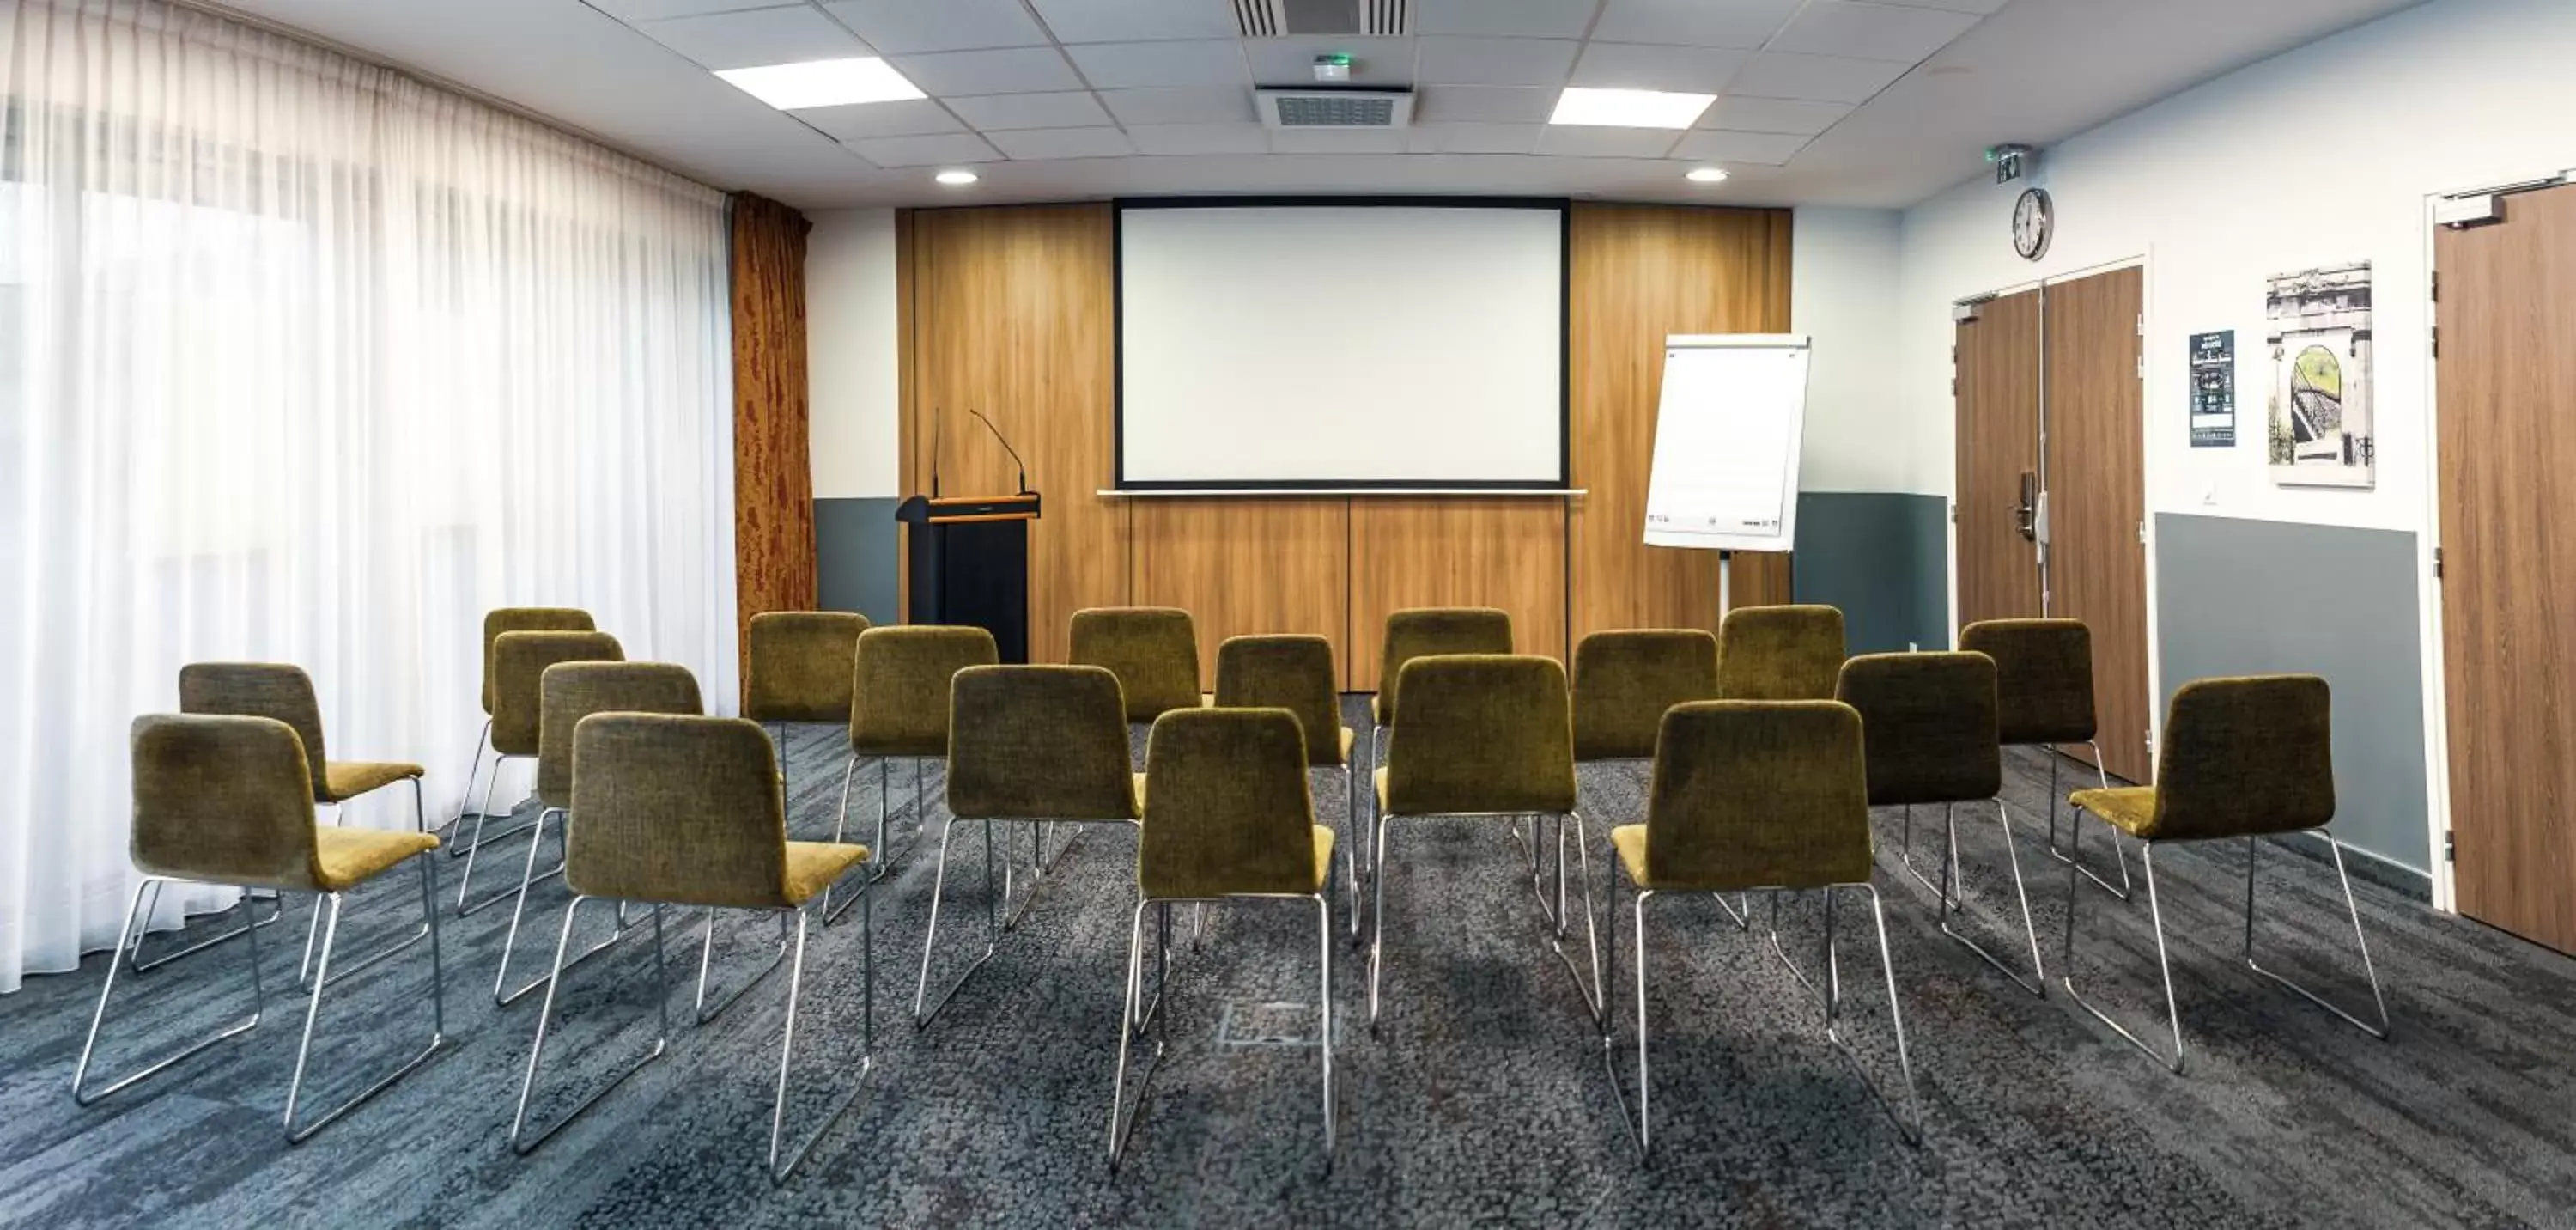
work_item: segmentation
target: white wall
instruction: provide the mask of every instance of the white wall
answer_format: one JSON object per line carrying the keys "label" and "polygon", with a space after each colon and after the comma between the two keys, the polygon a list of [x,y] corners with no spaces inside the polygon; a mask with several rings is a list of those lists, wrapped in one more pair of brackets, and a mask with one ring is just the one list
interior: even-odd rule
{"label": "white wall", "polygon": [[898,365],[894,220],[890,209],[813,212],[806,265],[811,415],[811,461],[815,499],[898,497]]}
{"label": "white wall", "polygon": [[1938,493],[1947,489],[1948,464],[1931,465],[1916,446],[1900,408],[1899,372],[1893,360],[1898,322],[1901,218],[1897,211],[1802,207],[1793,213],[1792,332],[1810,336],[1813,350],[1800,479],[1802,491]]}
{"label": "white wall", "polygon": [[[2007,239],[2013,189],[1974,182],[1912,208],[1902,221],[1901,383],[1908,430],[1941,468],[1929,490],[1948,490],[1954,422],[1950,389],[1951,301],[2116,261],[2147,258],[2146,490],[2149,514],[2175,512],[2413,531],[2428,579],[2433,533],[2428,197],[2576,169],[2576,81],[2565,52],[2576,45],[2576,4],[2561,0],[2435,0],[2200,86],[2047,150],[2037,182],[2051,190],[2060,219],[2052,251],[2036,266],[2015,257]],[[2269,388],[2264,286],[2269,275],[2358,259],[2374,261],[2377,487],[2369,492],[2280,488],[2270,480],[2264,444]],[[2191,450],[2185,420],[2187,334],[2234,328],[2239,345],[2237,447]],[[2425,583],[2418,617],[2425,657],[2429,806],[2437,831],[2446,817],[2435,587]],[[2448,899],[2437,863],[2437,903]]]}

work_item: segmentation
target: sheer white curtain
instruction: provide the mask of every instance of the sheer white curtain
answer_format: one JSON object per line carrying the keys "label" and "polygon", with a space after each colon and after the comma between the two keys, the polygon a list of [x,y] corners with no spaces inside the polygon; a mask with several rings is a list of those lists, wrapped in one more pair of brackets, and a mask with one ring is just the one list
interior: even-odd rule
{"label": "sheer white curtain", "polygon": [[[0,553],[0,990],[111,943],[130,889],[128,725],[137,714],[175,710],[177,669],[193,660],[292,661],[312,673],[335,756],[426,763],[433,825],[454,808],[478,726],[479,619],[500,605],[581,605],[635,657],[691,666],[711,700],[734,695],[732,461],[725,209],[721,195],[563,134],[326,51],[152,0],[0,0]],[[407,826],[408,791],[387,791],[345,822]],[[164,893],[161,924],[231,898]]]}

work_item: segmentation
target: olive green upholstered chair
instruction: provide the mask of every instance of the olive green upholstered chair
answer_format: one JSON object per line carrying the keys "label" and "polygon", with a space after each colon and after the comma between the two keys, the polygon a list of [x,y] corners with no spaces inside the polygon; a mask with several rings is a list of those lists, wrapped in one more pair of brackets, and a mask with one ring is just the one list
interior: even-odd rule
{"label": "olive green upholstered chair", "polygon": [[1577,644],[1572,680],[1574,754],[1577,762],[1653,759],[1664,714],[1676,705],[1718,698],[1718,643],[1710,633],[1695,628],[1595,632]]}
{"label": "olive green upholstered chair", "polygon": [[[2057,844],[2058,810],[2065,797],[2060,791],[2060,745],[2088,745],[2101,789],[2110,787],[2098,741],[2089,627],[2077,619],[2011,619],[1973,622],[1960,633],[1960,650],[1988,655],[1997,664],[1999,741],[2005,746],[2037,746],[2048,759],[2050,771],[2048,841],[2050,855],[2063,863],[2071,859]],[[2112,840],[2120,878],[2116,886],[2088,867],[2081,871],[2118,899],[2129,900],[2133,888],[2122,845],[2115,831]]]}
{"label": "olive green upholstered chair", "polygon": [[[316,792],[303,743],[294,728],[272,717],[150,714],[134,721],[130,739],[134,801],[129,855],[144,878],[135,886],[119,943],[143,924],[145,895],[167,880],[319,895],[323,924],[317,960],[282,1121],[289,1141],[298,1143],[410,1074],[444,1048],[443,967],[436,913],[436,836],[416,831],[389,831],[316,824]],[[329,987],[410,947],[424,936],[429,940],[430,1038],[424,1047],[364,1091],[311,1120],[299,1121],[298,1110],[315,1030]],[[419,869],[421,934],[398,940],[334,976],[331,969],[345,894],[409,861]],[[100,1089],[89,1088],[88,1076],[101,1027],[108,1016],[121,962],[112,961],[75,1071],[73,1097],[84,1106],[141,1081],[259,1025],[266,1001],[248,894],[237,902],[254,1003],[250,1017],[164,1056]]]}
{"label": "olive green upholstered chair", "polygon": [[1349,894],[1348,923],[1355,938],[1359,921],[1357,851],[1361,826],[1353,758],[1355,735],[1341,720],[1339,679],[1329,639],[1312,635],[1255,635],[1227,638],[1218,649],[1214,704],[1220,708],[1285,708],[1295,715],[1300,725],[1309,770],[1339,770],[1346,802],[1341,842],[1345,864],[1344,887]]}
{"label": "olive green upholstered chair", "polygon": [[[1860,713],[1864,727],[1869,801],[1873,806],[1906,808],[1901,866],[1937,895],[1940,929],[2035,996],[2045,996],[2045,976],[2008,813],[2002,799],[2001,748],[1998,740],[1996,667],[1990,657],[1972,652],[1877,653],[1853,658],[1842,667],[1837,697]],[[1955,804],[1992,803],[2009,865],[2033,965],[2027,978],[1952,924],[1953,917],[1966,912]],[[1942,805],[1946,838],[1938,884],[1912,865],[1910,846],[1912,807],[1929,804]]]}
{"label": "olive green upholstered chair", "polygon": [[[1609,844],[1630,887],[1637,1016],[1637,1103],[1630,1129],[1642,1155],[1651,1151],[1645,904],[1662,893],[1749,893],[1822,892],[1827,969],[1837,969],[1835,927],[1837,895],[1866,894],[1875,926],[1911,1121],[1897,1119],[1910,1140],[1919,1131],[1920,1115],[1874,870],[1861,716],[1849,706],[1833,701],[1701,701],[1672,706],[1660,719],[1645,823],[1612,828]],[[1827,1039],[1851,1057],[1839,1020],[1839,977],[1818,988],[1825,1002]],[[1610,967],[1615,973],[1617,928],[1614,898]]]}
{"label": "olive green upholstered chair", "polygon": [[[1145,806],[1136,861],[1139,898],[1132,917],[1108,1148],[1114,1168],[1143,1106],[1129,1114],[1124,1091],[1134,1043],[1158,1014],[1169,966],[1170,906],[1178,902],[1223,903],[1272,898],[1314,905],[1319,939],[1318,995],[1325,1152],[1333,1149],[1331,978],[1332,923],[1326,889],[1336,837],[1331,829],[1315,824],[1308,774],[1312,759],[1300,717],[1288,708],[1222,708],[1168,712],[1156,721],[1149,738],[1146,772],[1154,785]],[[1159,970],[1152,1005],[1143,999],[1144,930],[1149,908],[1157,917]],[[1157,1029],[1146,1076],[1164,1052],[1163,1030]]]}
{"label": "olive green upholstered chair", "polygon": [[1200,683],[1198,649],[1194,624],[1189,612],[1175,608],[1119,607],[1078,610],[1071,619],[1069,663],[1107,668],[1122,688],[1126,720],[1132,723],[1150,723],[1165,712],[1201,707],[1205,702]]}
{"label": "olive green upholstered chair", "polygon": [[[1509,821],[1528,814],[1547,822],[1558,847],[1556,910],[1542,912],[1552,923],[1551,943],[1597,1020],[1600,1013],[1599,952],[1591,902],[1591,879],[1577,798],[1569,696],[1563,667],[1552,658],[1515,655],[1438,655],[1410,660],[1400,674],[1401,707],[1389,734],[1386,765],[1374,773],[1378,813],[1373,849],[1370,961],[1370,1017],[1373,1028],[1380,1009],[1390,832],[1395,820],[1438,819]],[[1573,818],[1592,978],[1588,985],[1565,951],[1564,820]]]}
{"label": "olive green upholstered chair", "polygon": [[[2311,674],[2203,679],[2182,686],[2170,702],[2158,758],[2155,785],[2076,792],[2078,840],[2087,812],[2143,843],[2146,887],[2172,1036],[2172,1053],[2164,1056],[2082,997],[2072,980],[2076,885],[2071,871],[2060,982],[2080,1004],[2138,1048],[2182,1073],[2185,1054],[2158,898],[2154,851],[2166,844],[2244,839],[2246,846],[2245,962],[2251,970],[2286,987],[2375,1038],[2388,1037],[2389,1018],[2343,860],[2343,846],[2328,827],[2336,811],[2331,744],[2331,694],[2326,681]],[[2308,835],[2325,841],[2345,898],[2376,1016],[2375,1025],[2259,963],[2255,951],[2256,859],[2264,839]]]}
{"label": "olive green upholstered chair", "polygon": [[779,754],[779,770],[783,779],[787,766],[787,725],[797,723],[823,723],[845,727],[852,715],[855,652],[858,639],[870,627],[866,617],[854,613],[825,611],[771,611],[754,615],[747,629],[743,716],[769,727]]}
{"label": "olive green upholstered chair", "polygon": [[[494,983],[495,1004],[508,1006],[543,984],[537,980],[510,991],[506,981],[531,885],[564,873],[563,864],[541,874],[535,868],[549,817],[562,817],[568,830],[574,790],[574,734],[580,720],[598,712],[631,712],[694,716],[704,714],[698,682],[687,668],[673,664],[612,661],[572,661],[549,666],[541,674],[541,719],[535,795],[540,804]],[[574,957],[568,964],[576,964],[608,946],[605,942]]]}
{"label": "olive green upholstered chair", "polygon": [[[524,607],[492,609],[484,618],[479,659],[481,674],[480,705],[487,718],[475,747],[453,825],[460,826],[470,816],[475,782],[482,771],[484,754],[489,748],[496,692],[495,649],[500,635],[516,631],[596,631],[596,624],[590,613],[576,608]],[[447,851],[450,857],[463,857],[467,848],[451,841]],[[496,834],[494,841],[509,834]]]}
{"label": "olive green upholstered chair", "polygon": [[1843,616],[1837,607],[1818,605],[1781,605],[1738,608],[1727,612],[1721,623],[1719,655],[1719,697],[1738,700],[1832,700],[1846,653]]}
{"label": "olive green upholstered chair", "polygon": [[492,660],[494,704],[488,739],[494,755],[482,802],[474,811],[475,827],[468,841],[458,895],[458,913],[461,918],[512,896],[508,889],[478,900],[471,898],[470,885],[480,848],[519,835],[535,836],[535,822],[485,837],[485,821],[511,814],[490,812],[491,798],[502,766],[510,760],[534,760],[540,757],[543,710],[542,679],[547,668],[564,662],[623,661],[623,651],[615,638],[604,633],[571,631],[510,631],[495,639]]}
{"label": "olive green upholstered chair", "polygon": [[[858,1097],[873,1066],[873,958],[865,904],[860,945],[862,1012],[861,1046],[851,1087],[833,1099],[819,1126],[792,1150],[784,1150],[784,1123],[808,931],[815,909],[828,886],[866,862],[866,846],[789,840],[773,745],[762,727],[749,719],[602,711],[581,719],[574,728],[571,814],[579,819],[566,827],[566,880],[574,895],[566,905],[509,1140],[517,1153],[527,1154],[671,1047],[663,918],[667,906],[773,913],[794,923],[768,1154],[771,1180],[783,1181]],[[660,1030],[650,1050],[547,1127],[531,1131],[528,1107],[540,1075],[544,1045],[580,910],[592,901],[650,906],[653,976],[648,987]],[[847,1068],[853,1061],[844,1048],[833,1051],[829,1067]]]}
{"label": "olive green upholstered chair", "polygon": [[[1002,916],[1011,893],[1010,865],[1014,856],[1006,835],[1003,880],[997,887],[992,880],[994,826],[1033,831],[1048,823],[1137,825],[1143,813],[1146,775],[1131,772],[1127,720],[1118,677],[1101,666],[999,665],[960,669],[952,679],[948,776],[949,821],[944,825],[914,1009],[916,1026],[926,1026],[995,952],[1001,934],[1013,928],[1037,892]],[[984,841],[986,938],[984,949],[935,1001],[926,996],[949,858],[960,821],[980,824]],[[1032,859],[1042,876],[1046,858],[1041,846]]]}
{"label": "olive green upholstered chair", "polygon": [[[334,822],[344,804],[376,790],[408,781],[412,787],[415,832],[427,832],[421,766],[411,763],[334,761],[327,756],[318,701],[310,678],[299,666],[267,663],[195,663],[182,667],[178,680],[181,714],[275,718],[295,730],[314,771],[314,802],[334,808]],[[139,933],[124,957],[137,974],[206,949],[223,940],[210,939],[149,958],[142,956],[143,936]],[[146,920],[156,915],[162,888],[156,883],[143,911]],[[265,927],[283,916],[286,900],[280,897],[276,909],[251,925]]]}
{"label": "olive green upholstered chair", "polygon": [[1463,607],[1459,608],[1417,608],[1394,611],[1387,617],[1382,642],[1378,692],[1372,697],[1372,766],[1385,765],[1383,740],[1396,715],[1402,668],[1417,657],[1455,654],[1512,654],[1515,648],[1509,613],[1493,608]]}
{"label": "olive green upholstered chair", "polygon": [[[930,816],[924,795],[923,772],[925,761],[944,760],[949,751],[950,683],[960,669],[998,664],[997,644],[989,631],[978,627],[920,625],[870,628],[858,640],[851,690],[854,699],[848,716],[849,750],[834,832],[836,842],[845,835],[850,789],[861,759],[876,758],[879,767],[878,816],[871,878],[882,878],[894,864],[889,842],[891,762],[908,759],[913,770],[913,804],[917,825],[926,832]],[[837,918],[843,907],[827,908],[826,921]]]}

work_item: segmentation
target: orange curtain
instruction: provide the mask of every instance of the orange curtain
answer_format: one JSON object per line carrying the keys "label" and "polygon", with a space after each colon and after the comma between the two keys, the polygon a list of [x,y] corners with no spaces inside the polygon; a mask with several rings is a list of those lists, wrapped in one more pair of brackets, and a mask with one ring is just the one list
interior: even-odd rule
{"label": "orange curtain", "polygon": [[735,409],[734,431],[739,630],[738,643],[747,683],[747,633],[751,617],[765,611],[814,609],[818,600],[809,443],[809,410],[805,259],[810,223],[798,210],[743,192],[732,197],[730,270]]}

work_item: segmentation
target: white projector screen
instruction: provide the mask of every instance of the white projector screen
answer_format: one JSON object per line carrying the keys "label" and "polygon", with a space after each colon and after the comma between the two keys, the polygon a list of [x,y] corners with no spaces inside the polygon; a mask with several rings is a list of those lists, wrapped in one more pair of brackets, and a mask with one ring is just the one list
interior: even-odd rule
{"label": "white projector screen", "polygon": [[1564,378],[1564,210],[1560,203],[1243,205],[1158,201],[1119,209],[1119,375],[1118,486],[1129,489],[1250,488],[1562,488],[1566,482]]}

